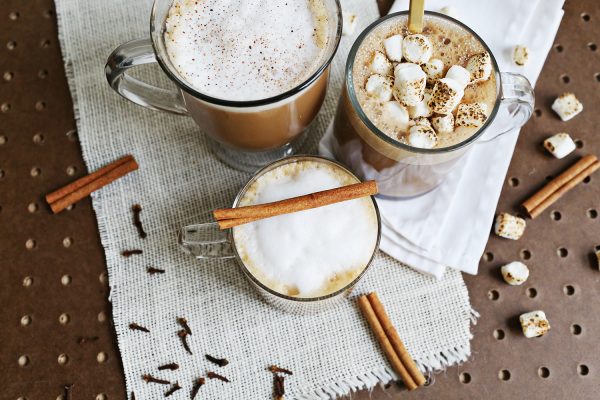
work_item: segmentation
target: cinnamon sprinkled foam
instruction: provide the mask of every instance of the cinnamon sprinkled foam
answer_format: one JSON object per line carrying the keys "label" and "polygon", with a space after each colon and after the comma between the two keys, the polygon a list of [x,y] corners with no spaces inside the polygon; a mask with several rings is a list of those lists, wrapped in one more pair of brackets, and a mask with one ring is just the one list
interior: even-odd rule
{"label": "cinnamon sprinkled foam", "polygon": [[174,0],[165,23],[165,43],[170,60],[181,75],[191,86],[200,92],[220,99],[244,101],[268,98],[286,92],[306,80],[322,64],[327,42],[328,22],[325,7],[321,0]]}

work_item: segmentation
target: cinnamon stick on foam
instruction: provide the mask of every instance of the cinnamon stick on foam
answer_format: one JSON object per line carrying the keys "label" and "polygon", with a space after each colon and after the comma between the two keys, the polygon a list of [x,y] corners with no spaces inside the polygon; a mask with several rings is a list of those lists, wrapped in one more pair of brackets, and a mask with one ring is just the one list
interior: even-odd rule
{"label": "cinnamon stick on foam", "polygon": [[368,181],[366,182],[358,183],[296,197],[274,202],[249,206],[225,209],[218,209],[213,212],[214,217],[222,230],[261,219],[320,207],[336,203],[373,195],[377,194],[378,191],[376,181]]}

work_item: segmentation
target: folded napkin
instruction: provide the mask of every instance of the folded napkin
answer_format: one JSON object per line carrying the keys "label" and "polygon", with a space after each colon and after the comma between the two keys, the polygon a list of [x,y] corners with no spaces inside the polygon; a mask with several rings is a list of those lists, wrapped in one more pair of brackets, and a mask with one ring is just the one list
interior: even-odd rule
{"label": "folded napkin", "polygon": [[[416,198],[405,200],[378,199],[383,225],[381,249],[393,257],[422,272],[441,278],[446,268],[450,267],[472,274],[476,274],[480,258],[485,248],[494,216],[495,209],[518,136],[518,129],[490,142],[477,144],[461,159],[459,164],[436,190]],[[534,85],[551,47],[563,14],[562,6],[565,0],[533,0],[525,2],[518,0],[489,0],[481,3],[465,0],[427,0],[426,9],[439,12],[442,7],[450,6],[455,17],[475,31],[490,47],[502,72],[515,72],[525,75]],[[530,51],[530,58],[525,67],[518,67],[512,60],[512,51],[517,44],[526,45]],[[331,143],[333,139],[330,128],[319,146],[322,154],[331,155]],[[408,9],[408,0],[396,0],[390,13]],[[486,133],[486,137],[492,137],[502,122],[499,115]]]}

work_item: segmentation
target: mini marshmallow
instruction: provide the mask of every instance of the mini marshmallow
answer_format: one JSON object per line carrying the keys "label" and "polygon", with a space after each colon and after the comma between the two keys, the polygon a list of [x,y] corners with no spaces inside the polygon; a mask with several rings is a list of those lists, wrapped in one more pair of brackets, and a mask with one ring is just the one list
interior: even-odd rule
{"label": "mini marshmallow", "polygon": [[487,118],[486,111],[487,113],[487,105],[484,103],[463,103],[458,105],[458,108],[456,114],[456,126],[473,127],[479,127],[483,125]]}
{"label": "mini marshmallow", "polygon": [[571,119],[578,114],[583,110],[583,106],[576,97],[573,93],[564,93],[554,101],[551,107],[558,115],[562,121],[567,121]]}
{"label": "mini marshmallow", "polygon": [[399,62],[402,60],[402,45],[403,37],[400,35],[393,35],[384,40],[383,44],[388,58],[392,61]]}
{"label": "mini marshmallow", "polygon": [[431,119],[432,126],[438,134],[448,134],[454,132],[454,116],[451,114],[444,115],[440,115],[436,116]]}
{"label": "mini marshmallow", "polygon": [[522,330],[526,338],[530,338],[542,336],[547,333],[550,329],[550,325],[548,320],[544,312],[545,311],[537,310],[520,315],[519,319],[521,324]]}
{"label": "mini marshmallow", "polygon": [[507,213],[502,213],[497,216],[495,223],[495,232],[498,236],[509,239],[514,240],[518,240],[522,236],[524,232],[526,227],[526,223],[524,219],[517,217],[511,215]]}
{"label": "mini marshmallow", "polygon": [[461,66],[457,65],[453,65],[448,70],[445,77],[448,78],[453,79],[462,84],[464,89],[469,83],[472,76],[469,71]]}
{"label": "mini marshmallow", "polygon": [[503,278],[508,284],[513,285],[520,285],[526,281],[529,275],[529,270],[527,266],[521,262],[517,261],[505,265],[501,267],[501,271]]}
{"label": "mini marshmallow", "polygon": [[457,13],[455,8],[451,6],[445,6],[440,9],[440,12],[451,17],[456,19],[457,17]]}
{"label": "mini marshmallow", "polygon": [[382,111],[382,117],[389,125],[393,126],[397,130],[401,132],[407,132],[409,125],[409,115],[408,110],[400,103],[395,101],[391,101],[383,104]]}
{"label": "mini marshmallow", "polygon": [[543,143],[544,147],[554,156],[559,159],[564,157],[569,154],[576,149],[576,145],[568,133],[558,133],[546,139]]}
{"label": "mini marshmallow", "polygon": [[394,97],[406,106],[416,106],[423,98],[426,85],[426,75],[419,66],[414,64],[405,66],[398,68],[401,64],[400,64],[395,68]]}
{"label": "mini marshmallow", "polygon": [[358,20],[358,18],[356,14],[348,12],[343,12],[343,14],[342,34],[346,36],[349,36],[353,34],[356,28]]}
{"label": "mini marshmallow", "polygon": [[491,57],[488,52],[476,54],[469,58],[467,63],[466,68],[470,73],[471,77],[471,83],[475,83],[485,81],[489,79],[491,75],[492,69]]}
{"label": "mini marshmallow", "polygon": [[411,146],[421,148],[430,149],[436,146],[437,142],[437,136],[434,130],[430,127],[422,125],[416,125],[410,128],[408,136],[408,144]]}
{"label": "mini marshmallow", "polygon": [[393,70],[393,65],[381,51],[375,51],[374,55],[371,61],[371,71],[377,74],[384,75],[391,75]]}
{"label": "mini marshmallow", "polygon": [[514,48],[513,55],[513,60],[516,64],[520,66],[524,66],[527,63],[529,55],[529,51],[527,47],[522,45],[518,45]]}
{"label": "mini marshmallow", "polygon": [[407,35],[403,40],[402,47],[403,56],[407,61],[419,64],[423,64],[428,62],[432,55],[432,51],[433,49],[430,41],[426,36],[419,34]]}
{"label": "mini marshmallow", "polygon": [[421,67],[417,64],[408,62],[404,62],[402,63],[398,63],[394,68],[394,74],[395,76],[398,72],[399,71],[406,68],[419,67],[419,68]]}
{"label": "mini marshmallow", "polygon": [[441,114],[450,114],[460,102],[464,94],[464,91],[461,83],[449,78],[443,78],[437,81],[433,89],[431,98],[429,102],[429,106],[433,112]]}
{"label": "mini marshmallow", "polygon": [[365,87],[366,92],[371,96],[382,102],[391,100],[393,91],[392,90],[393,83],[391,78],[377,74],[372,74],[367,80]]}
{"label": "mini marshmallow", "polygon": [[408,107],[409,115],[412,120],[419,117],[430,117],[432,114],[432,112],[428,105],[429,101],[431,97],[431,91],[428,89],[426,89],[424,94],[423,99],[414,106]]}
{"label": "mini marshmallow", "polygon": [[419,126],[432,127],[431,123],[428,118],[424,117],[418,117],[412,120],[411,121],[412,125],[415,126]]}
{"label": "mini marshmallow", "polygon": [[444,65],[442,61],[438,59],[431,59],[426,63],[421,66],[423,70],[427,75],[427,84],[433,85],[437,80],[442,78],[443,75]]}

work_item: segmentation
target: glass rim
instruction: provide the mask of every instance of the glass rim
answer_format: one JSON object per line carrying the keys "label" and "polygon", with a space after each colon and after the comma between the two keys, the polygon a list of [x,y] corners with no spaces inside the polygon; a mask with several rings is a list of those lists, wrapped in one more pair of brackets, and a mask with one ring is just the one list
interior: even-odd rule
{"label": "glass rim", "polygon": [[[168,64],[164,59],[155,42],[154,34],[157,28],[155,24],[158,0],[154,0],[150,17],[150,31],[151,41],[157,63],[166,74],[172,80],[183,90],[189,94],[201,100],[214,104],[222,106],[239,108],[260,106],[273,104],[291,97],[299,93],[303,90],[308,87],[320,77],[330,64],[338,49],[342,34],[342,28],[343,20],[340,0],[332,0],[335,2],[338,21],[333,45],[321,66],[312,73],[309,77],[299,84],[284,92],[267,98],[262,99],[239,101],[222,99],[202,93],[190,85],[176,72],[171,70]],[[160,32],[159,37],[164,41],[164,21],[161,21]]]}
{"label": "glass rim", "polygon": [[464,29],[476,39],[490,55],[496,79],[496,84],[497,92],[494,107],[490,114],[482,126],[473,134],[466,139],[456,144],[445,147],[428,149],[411,146],[393,138],[383,132],[372,123],[363,110],[356,96],[352,73],[355,58],[360,46],[369,33],[378,26],[388,20],[396,17],[408,15],[408,10],[398,12],[390,14],[375,21],[362,31],[355,41],[349,53],[345,68],[345,87],[353,107],[362,122],[380,139],[394,146],[414,153],[431,154],[438,154],[451,152],[462,148],[476,141],[484,132],[494,119],[498,111],[502,97],[501,90],[501,75],[495,58],[491,50],[481,37],[465,24],[447,15],[437,12],[425,10],[425,15],[441,18],[455,24]]}
{"label": "glass rim", "polygon": [[[379,248],[381,237],[381,219],[379,210],[375,196],[370,196],[375,211],[377,222],[377,239],[373,251],[369,260],[361,272],[350,282],[343,287],[335,291],[325,295],[316,297],[302,297],[290,296],[276,291],[267,286],[254,276],[242,260],[238,252],[233,235],[233,227],[230,231],[230,240],[236,258],[246,276],[255,284],[262,289],[275,296],[288,300],[300,303],[310,303],[324,300],[338,296],[353,287],[365,274],[372,264]],[[314,161],[323,162],[337,166],[359,182],[363,182],[360,179],[345,167],[336,161],[325,157],[314,155],[295,155],[286,157],[271,163],[260,169],[253,175],[237,194],[232,207],[237,207],[241,199],[248,189],[250,185],[265,173],[277,167],[294,162],[303,161]]]}

